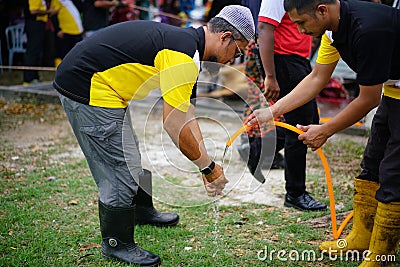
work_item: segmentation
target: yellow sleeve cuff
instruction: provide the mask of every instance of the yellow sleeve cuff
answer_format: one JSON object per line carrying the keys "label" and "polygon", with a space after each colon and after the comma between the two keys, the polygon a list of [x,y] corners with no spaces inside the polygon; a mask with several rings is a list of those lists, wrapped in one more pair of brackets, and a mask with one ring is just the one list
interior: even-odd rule
{"label": "yellow sleeve cuff", "polygon": [[326,34],[325,33],[322,37],[321,42],[318,53],[318,58],[317,56],[316,62],[319,64],[329,64],[333,63],[337,61],[341,58],[339,53],[336,48],[331,45],[332,41],[328,38]]}

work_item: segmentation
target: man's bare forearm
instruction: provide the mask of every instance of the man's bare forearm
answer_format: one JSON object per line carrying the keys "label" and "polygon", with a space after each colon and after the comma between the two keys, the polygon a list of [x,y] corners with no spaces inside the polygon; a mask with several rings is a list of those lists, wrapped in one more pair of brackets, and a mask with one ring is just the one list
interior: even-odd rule
{"label": "man's bare forearm", "polygon": [[180,150],[184,155],[201,169],[209,165],[211,162],[204,145],[203,138],[197,121],[194,116],[194,108],[192,105],[187,113],[174,109],[168,104],[164,102],[164,128],[167,132],[173,141]]}
{"label": "man's bare forearm", "polygon": [[97,0],[94,2],[94,6],[100,8],[109,8],[114,7],[118,5],[118,1],[116,0],[111,1],[103,0]]}

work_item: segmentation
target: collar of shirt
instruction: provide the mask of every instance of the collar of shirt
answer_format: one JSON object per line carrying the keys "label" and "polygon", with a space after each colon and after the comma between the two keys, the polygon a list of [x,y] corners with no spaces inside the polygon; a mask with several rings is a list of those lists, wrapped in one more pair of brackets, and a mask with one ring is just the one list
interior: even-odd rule
{"label": "collar of shirt", "polygon": [[348,5],[347,1],[341,0],[340,3],[340,13],[339,24],[337,32],[332,32],[333,42],[333,46],[336,44],[342,44],[346,43],[347,33],[348,28],[347,24],[348,16],[347,17],[348,9]]}
{"label": "collar of shirt", "polygon": [[198,41],[198,49],[200,57],[200,60],[202,60],[204,54],[205,46],[205,35],[204,28],[200,26],[196,30],[197,33],[199,38]]}

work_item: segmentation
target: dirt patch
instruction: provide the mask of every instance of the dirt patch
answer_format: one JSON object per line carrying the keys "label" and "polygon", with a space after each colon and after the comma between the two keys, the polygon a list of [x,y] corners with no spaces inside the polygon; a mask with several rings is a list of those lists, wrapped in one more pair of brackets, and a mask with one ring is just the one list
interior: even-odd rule
{"label": "dirt patch", "polygon": [[[131,110],[133,124],[140,141],[143,167],[153,171],[154,197],[160,201],[170,205],[185,206],[202,205],[214,200],[206,196],[197,167],[184,157],[172,142],[162,127],[161,114],[161,106],[152,101],[134,103]],[[66,117],[59,105],[49,105],[41,108],[39,113],[36,109],[23,109],[17,113],[9,112],[11,106],[7,104],[1,108],[1,135],[0,140],[4,145],[8,145],[20,150],[39,150],[58,149],[57,153],[52,153],[51,159],[55,162],[80,160],[84,158],[76,141]],[[236,140],[228,151],[227,156],[223,164],[227,177],[230,181],[225,191],[226,195],[218,201],[220,205],[238,205],[244,202],[249,202],[278,207],[282,207],[285,192],[283,170],[263,171],[268,180],[262,185],[254,179],[237,152],[236,147],[240,141]],[[207,149],[216,162],[222,163],[222,157],[226,142],[231,135],[240,127],[242,122],[239,114],[232,110],[215,110],[204,107],[197,107],[197,113]],[[318,190],[325,187],[324,173],[318,157],[315,153],[309,153],[307,175],[315,177],[306,183],[308,190],[318,198],[327,199],[327,194],[325,189]],[[366,137],[336,135],[329,142],[334,144],[347,137],[358,144],[365,144]],[[334,161],[328,157],[328,161],[334,162],[335,168],[353,168],[359,165],[359,158],[355,159],[340,166],[340,161]],[[9,153],[2,158],[2,166],[15,166],[16,162],[12,160]],[[340,151],[332,155],[340,156]],[[351,185],[350,180],[344,187]],[[21,110],[20,106],[13,109]]]}

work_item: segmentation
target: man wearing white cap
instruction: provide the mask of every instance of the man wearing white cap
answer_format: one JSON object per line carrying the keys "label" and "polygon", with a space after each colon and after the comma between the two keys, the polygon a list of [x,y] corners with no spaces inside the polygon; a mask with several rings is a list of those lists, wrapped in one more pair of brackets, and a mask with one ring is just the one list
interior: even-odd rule
{"label": "man wearing white cap", "polygon": [[[164,128],[184,155],[198,167],[202,175],[206,190],[210,196],[221,195],[227,182],[222,167],[211,160],[203,143],[201,131],[194,115],[194,108],[189,101],[196,96],[196,83],[200,69],[200,61],[208,61],[225,64],[233,62],[235,58],[241,56],[250,39],[254,37],[254,23],[250,10],[242,6],[235,5],[226,7],[205,26],[198,28],[181,28],[149,21],[130,21],[107,27],[76,45],[67,55],[57,69],[54,86],[59,93],[61,101],[81,148],[84,153],[98,189],[100,226],[102,237],[102,256],[142,266],[158,266],[161,262],[158,256],[137,246],[133,237],[135,224],[149,224],[159,226],[172,226],[178,224],[179,218],[177,214],[159,212],[154,208],[151,197],[138,184],[139,179],[151,180],[151,173],[142,169],[138,142],[130,120],[124,120],[126,115],[129,119],[128,101],[146,98],[151,90],[161,88],[163,100],[163,122]],[[211,64],[203,65],[213,73],[219,70]]]}

